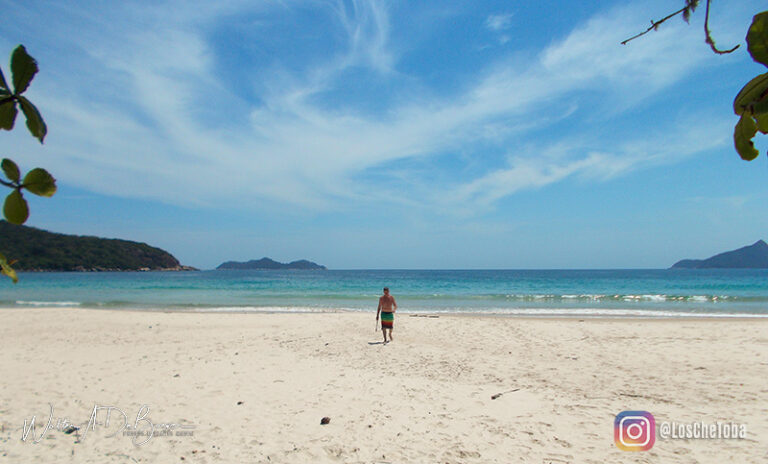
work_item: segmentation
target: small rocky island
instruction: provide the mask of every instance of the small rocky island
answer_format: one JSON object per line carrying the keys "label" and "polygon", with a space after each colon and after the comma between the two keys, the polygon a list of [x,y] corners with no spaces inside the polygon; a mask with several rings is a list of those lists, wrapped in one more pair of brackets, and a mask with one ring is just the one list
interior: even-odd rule
{"label": "small rocky island", "polygon": [[177,271],[197,270],[195,268],[181,265],[173,255],[161,249],[142,243],[124,240],[61,234],[30,227],[10,224],[6,221],[0,221],[0,250],[9,260],[17,262],[12,266],[18,271]]}
{"label": "small rocky island", "polygon": [[230,261],[223,263],[216,268],[218,270],[326,270],[326,267],[307,260],[300,260],[287,263],[281,263],[266,257],[258,260],[252,260],[245,262]]}
{"label": "small rocky island", "polygon": [[730,251],[718,254],[709,258],[701,260],[695,259],[684,259],[674,264],[671,268],[702,269],[724,268],[741,269],[759,269],[768,268],[768,244],[761,239],[754,244]]}

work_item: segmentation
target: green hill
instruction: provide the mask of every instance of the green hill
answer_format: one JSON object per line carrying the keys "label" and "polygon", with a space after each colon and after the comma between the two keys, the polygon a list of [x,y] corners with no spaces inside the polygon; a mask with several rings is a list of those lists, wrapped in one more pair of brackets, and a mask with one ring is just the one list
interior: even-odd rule
{"label": "green hill", "polygon": [[54,233],[30,227],[13,225],[5,221],[0,221],[0,251],[10,260],[17,260],[13,267],[19,271],[128,271],[151,270],[192,270],[192,268],[181,266],[178,260],[168,252],[142,243],[116,239],[109,239],[87,236],[77,236]]}
{"label": "green hill", "polygon": [[326,270],[326,267],[307,260],[300,260],[287,263],[281,263],[266,257],[258,260],[251,260],[247,262],[240,262],[230,261],[223,263],[216,268],[218,270]]}
{"label": "green hill", "polygon": [[762,240],[760,240],[751,245],[719,254],[703,260],[693,259],[687,259],[679,261],[672,266],[672,268],[705,269],[717,268],[748,269],[763,269],[768,268],[768,244]]}

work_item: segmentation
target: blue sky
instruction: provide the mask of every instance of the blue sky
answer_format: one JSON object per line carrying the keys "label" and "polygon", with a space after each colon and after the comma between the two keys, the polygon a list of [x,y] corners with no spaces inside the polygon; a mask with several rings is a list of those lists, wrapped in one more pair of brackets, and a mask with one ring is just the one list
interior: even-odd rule
{"label": "blue sky", "polygon": [[[43,165],[57,177],[60,191],[51,199],[32,199],[29,225],[60,232],[140,240],[164,248],[186,264],[210,269],[223,261],[270,257],[284,261],[305,258],[336,268],[611,268],[666,267],[681,258],[701,258],[768,237],[768,167],[765,155],[750,164],[740,160],[732,147],[732,99],[745,82],[765,69],[751,61],[744,46],[730,56],[715,56],[703,42],[703,6],[688,25],[678,18],[625,47],[618,43],[681,5],[683,1],[509,2],[258,1],[0,2],[4,17],[0,29],[0,54],[23,42],[42,68],[28,93],[48,122],[49,135],[42,147],[21,128],[4,135],[3,156],[15,159],[24,170]],[[713,4],[711,30],[721,47],[742,43],[756,7],[750,2],[723,0]]]}

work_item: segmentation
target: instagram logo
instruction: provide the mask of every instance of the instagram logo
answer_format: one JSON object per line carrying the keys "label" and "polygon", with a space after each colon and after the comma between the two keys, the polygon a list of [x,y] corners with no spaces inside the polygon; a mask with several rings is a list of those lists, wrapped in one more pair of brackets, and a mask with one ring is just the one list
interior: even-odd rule
{"label": "instagram logo", "polygon": [[614,438],[616,446],[620,449],[626,451],[646,451],[651,449],[655,442],[655,419],[651,413],[644,411],[623,411],[616,416],[614,424]]}

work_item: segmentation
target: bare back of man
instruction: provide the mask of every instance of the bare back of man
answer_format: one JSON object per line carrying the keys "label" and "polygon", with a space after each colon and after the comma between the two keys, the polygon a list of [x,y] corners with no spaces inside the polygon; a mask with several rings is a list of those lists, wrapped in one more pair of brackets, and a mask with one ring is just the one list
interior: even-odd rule
{"label": "bare back of man", "polygon": [[394,312],[393,308],[395,304],[395,300],[393,296],[389,295],[385,295],[380,297],[379,304],[383,312]]}

